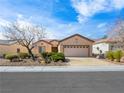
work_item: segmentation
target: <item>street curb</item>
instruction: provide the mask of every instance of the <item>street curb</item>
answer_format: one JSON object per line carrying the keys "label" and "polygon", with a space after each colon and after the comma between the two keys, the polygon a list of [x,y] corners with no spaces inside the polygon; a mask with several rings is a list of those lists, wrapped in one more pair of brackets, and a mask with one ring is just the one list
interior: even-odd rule
{"label": "street curb", "polygon": [[124,66],[98,66],[100,67],[96,66],[22,66],[24,67],[20,66],[22,67],[16,66],[13,67],[9,66],[3,66],[1,67],[0,68],[0,72],[94,72],[109,71],[124,71]]}

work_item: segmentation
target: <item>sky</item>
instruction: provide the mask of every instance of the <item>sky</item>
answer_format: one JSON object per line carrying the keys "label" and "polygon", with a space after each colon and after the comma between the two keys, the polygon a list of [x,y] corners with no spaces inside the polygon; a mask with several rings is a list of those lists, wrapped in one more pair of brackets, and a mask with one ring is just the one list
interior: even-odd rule
{"label": "sky", "polygon": [[[89,38],[94,39],[102,38],[103,36],[108,34],[109,28],[117,19],[124,16],[124,0],[0,0],[0,25],[6,25],[8,22],[23,21],[23,23],[29,22],[35,24],[39,24],[43,25],[44,28],[46,28],[47,38],[52,38],[61,39],[74,34],[80,34],[84,36]],[[0,39],[4,39],[3,32],[3,30],[0,30]]]}

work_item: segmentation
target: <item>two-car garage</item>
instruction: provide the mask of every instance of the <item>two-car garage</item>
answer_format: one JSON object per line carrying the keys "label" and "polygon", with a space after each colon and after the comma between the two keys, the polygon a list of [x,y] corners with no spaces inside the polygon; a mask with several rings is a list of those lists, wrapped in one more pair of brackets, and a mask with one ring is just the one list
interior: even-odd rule
{"label": "two-car garage", "polygon": [[89,46],[87,45],[65,45],[64,48],[64,52],[65,56],[74,57],[83,57],[81,56],[85,57],[89,56]]}
{"label": "two-car garage", "polygon": [[87,57],[92,56],[92,52],[91,48],[92,50],[92,46],[94,42],[94,41],[78,34],[74,34],[76,35],[73,35],[64,39],[60,41],[59,46],[59,52],[62,52],[66,55],[64,56],[71,57]]}

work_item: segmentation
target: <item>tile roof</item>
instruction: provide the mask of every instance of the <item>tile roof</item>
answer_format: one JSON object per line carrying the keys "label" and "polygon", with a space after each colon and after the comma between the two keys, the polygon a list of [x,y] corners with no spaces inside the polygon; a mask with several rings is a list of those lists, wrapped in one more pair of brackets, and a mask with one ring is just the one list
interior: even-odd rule
{"label": "tile roof", "polygon": [[100,39],[95,41],[95,45],[97,43],[112,43],[116,42],[109,38],[105,39]]}
{"label": "tile roof", "polygon": [[41,39],[48,42],[55,41],[60,41],[56,39]]}
{"label": "tile roof", "polygon": [[75,34],[70,36],[66,38],[65,38],[60,41],[61,42],[67,39],[71,38],[75,36],[78,36],[85,39],[89,41],[94,42],[94,40],[88,38],[79,34]]}

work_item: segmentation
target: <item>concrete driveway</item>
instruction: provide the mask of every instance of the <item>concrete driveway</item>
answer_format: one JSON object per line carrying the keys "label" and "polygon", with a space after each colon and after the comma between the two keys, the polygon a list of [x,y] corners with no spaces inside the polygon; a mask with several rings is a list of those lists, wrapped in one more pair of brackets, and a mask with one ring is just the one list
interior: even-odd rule
{"label": "concrete driveway", "polygon": [[114,66],[118,64],[111,63],[100,59],[93,58],[83,57],[67,57],[68,60],[69,58],[69,65],[72,66]]}

